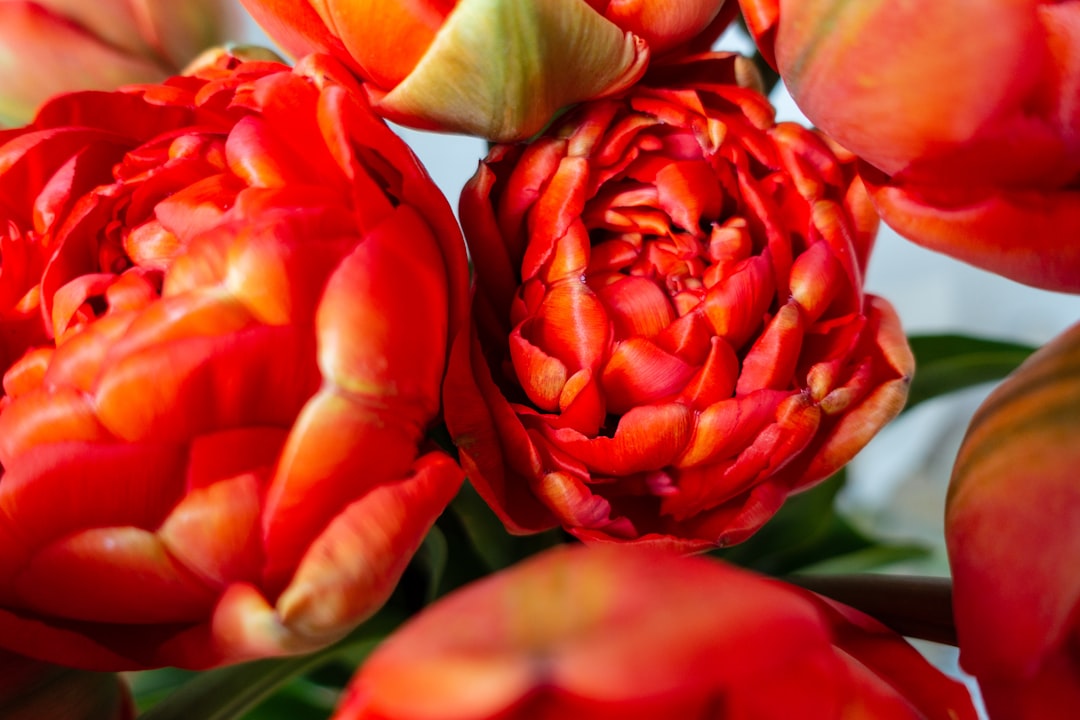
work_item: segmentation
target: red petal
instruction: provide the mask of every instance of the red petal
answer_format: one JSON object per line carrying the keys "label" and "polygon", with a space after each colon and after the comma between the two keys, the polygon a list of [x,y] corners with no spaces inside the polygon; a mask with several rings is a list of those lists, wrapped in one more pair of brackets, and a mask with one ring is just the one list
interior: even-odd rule
{"label": "red petal", "polygon": [[687,364],[677,357],[667,353],[654,344],[642,338],[634,338],[615,344],[613,351],[600,376],[609,412],[617,414],[625,413],[638,406],[660,402],[678,393],[695,373],[695,368]]}
{"label": "red petal", "polygon": [[586,464],[593,473],[618,477],[644,471],[660,469],[672,463],[685,446],[691,433],[692,411],[680,404],[634,407],[621,417],[613,437],[587,438],[572,430],[557,430],[551,436],[557,446]]}
{"label": "red petal", "polygon": [[665,292],[652,280],[635,276],[623,276],[614,282],[605,283],[599,287],[592,285],[607,311],[615,333],[615,339],[620,340],[635,337],[653,338],[668,326],[675,318],[672,306]]}
{"label": "red petal", "polygon": [[71,534],[40,549],[16,577],[15,584],[19,598],[37,611],[59,617],[110,623],[137,624],[199,621],[206,615],[216,600],[215,594],[175,563],[153,533],[133,527],[102,527]]}
{"label": "red petal", "polygon": [[721,338],[713,337],[710,353],[701,367],[680,393],[679,398],[697,410],[703,410],[710,405],[732,397],[739,377],[739,359],[729,344]]}
{"label": "red petal", "polygon": [[759,390],[743,396],[721,401],[700,412],[697,418],[692,437],[684,452],[679,456],[674,464],[678,467],[684,468],[715,462],[722,459],[735,457],[748,445],[761,429],[775,417],[776,410],[790,393],[781,391]]}
{"label": "red petal", "polygon": [[794,298],[785,304],[768,324],[745,357],[736,387],[736,395],[744,395],[759,389],[786,390],[798,389],[793,375],[801,353],[806,325],[800,306]]}
{"label": "red petal", "polygon": [[259,472],[249,472],[189,490],[157,530],[158,539],[171,557],[207,587],[222,590],[233,581],[259,581],[262,562],[262,541],[260,520],[260,499],[265,476],[269,475],[270,468],[265,467]]}
{"label": "red petal", "polygon": [[305,553],[291,581],[276,604],[282,624],[312,646],[320,646],[340,637],[381,607],[397,584],[410,561],[434,523],[458,490],[463,480],[462,470],[447,455],[432,453],[419,459],[408,476],[382,485],[343,509]]}
{"label": "red petal", "polygon": [[755,333],[763,321],[766,310],[772,301],[775,290],[772,278],[772,269],[767,259],[759,256],[748,259],[738,269],[709,289],[703,306],[705,313],[717,334],[738,350]]}
{"label": "red petal", "polygon": [[1080,293],[1080,243],[1061,242],[1061,238],[1080,237],[1080,191],[1070,188],[1044,192],[1006,189],[950,191],[892,183],[878,173],[863,171],[875,203],[885,222],[907,238],[923,246],[1023,283],[1050,290]]}

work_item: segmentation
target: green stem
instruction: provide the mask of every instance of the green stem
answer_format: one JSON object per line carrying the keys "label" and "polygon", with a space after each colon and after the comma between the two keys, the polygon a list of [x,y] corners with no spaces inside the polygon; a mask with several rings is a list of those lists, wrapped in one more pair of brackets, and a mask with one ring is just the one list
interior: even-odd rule
{"label": "green stem", "polygon": [[907,576],[876,574],[853,575],[798,575],[786,577],[787,581],[848,605],[873,617],[897,633],[907,636],[955,646],[957,642],[952,607],[952,586],[949,578]]}
{"label": "green stem", "polygon": [[338,643],[309,655],[261,660],[200,673],[167,698],[141,715],[139,720],[235,720],[254,707],[285,683],[316,668],[342,653],[356,651],[366,644],[365,654],[379,641],[406,619],[405,614],[395,608],[386,607]]}

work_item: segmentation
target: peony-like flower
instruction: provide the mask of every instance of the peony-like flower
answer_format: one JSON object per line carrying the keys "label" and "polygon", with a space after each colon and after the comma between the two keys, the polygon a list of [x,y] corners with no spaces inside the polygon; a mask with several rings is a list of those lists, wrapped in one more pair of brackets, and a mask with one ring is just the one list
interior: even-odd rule
{"label": "peony-like flower", "polygon": [[850,2],[839,0],[739,0],[764,55],[774,63],[799,106],[814,124],[868,162],[863,174],[884,221],[918,244],[1024,283],[1055,290],[1080,292],[1080,179],[1080,4],[1074,0],[960,0],[956,2]]}
{"label": "peony-like flower", "polygon": [[390,119],[417,127],[458,132],[504,141],[526,138],[541,130],[560,108],[583,100],[619,93],[640,78],[651,56],[671,51],[704,33],[710,40],[722,30],[738,8],[733,1],[722,11],[723,0],[631,0],[424,0],[418,3],[393,0],[241,0],[253,16],[284,49],[297,57],[313,51],[331,53],[365,79],[375,109]]}
{"label": "peony-like flower", "polygon": [[134,720],[135,710],[128,688],[117,675],[64,668],[34,660],[0,650],[0,715],[6,720]]}
{"label": "peony-like flower", "polygon": [[225,3],[221,0],[0,0],[0,124],[21,124],[29,121],[37,107],[51,96],[64,92],[91,89],[111,90],[127,83],[158,82],[179,71],[202,51],[220,42]]}
{"label": "peony-like flower", "polygon": [[773,109],[759,92],[734,82],[745,66],[736,56],[709,54],[667,65],[624,98],[584,104],[531,144],[495,147],[462,193],[461,218],[476,268],[475,338],[456,341],[447,386],[447,423],[472,483],[513,532],[532,532],[559,525],[583,540],[634,541],[696,550],[738,542],[764,524],[788,494],[809,487],[846,463],[904,404],[913,360],[891,305],[862,291],[862,276],[877,223],[851,158],[805,128],[774,121]]}
{"label": "peony-like flower", "polygon": [[127,669],[164,665],[199,668],[261,656],[309,651],[339,638],[383,604],[432,523],[461,484],[461,471],[447,455],[421,448],[427,426],[436,416],[449,339],[465,315],[466,252],[450,208],[412,153],[365,104],[352,76],[328,57],[310,56],[295,68],[222,56],[164,84],[61,96],[43,107],[32,126],[0,136],[3,264],[0,280],[4,392],[0,409],[0,645],[38,658],[86,668]]}
{"label": "peony-like flower", "polygon": [[795,587],[710,560],[619,548],[578,548],[555,549],[471,585],[430,606],[383,642],[360,668],[334,716],[335,720],[583,720],[681,718],[829,719],[842,718],[973,720],[975,716],[967,690],[934,669],[902,638],[860,613]]}
{"label": "peony-like flower", "polygon": [[990,395],[974,416],[957,458],[947,500],[946,539],[953,578],[955,620],[963,668],[977,677],[991,717],[1002,720],[1071,718],[1080,704],[1080,581],[1072,570],[1080,555],[1080,484],[1076,481],[1080,459],[1080,325],[1076,325],[1035,353]]}

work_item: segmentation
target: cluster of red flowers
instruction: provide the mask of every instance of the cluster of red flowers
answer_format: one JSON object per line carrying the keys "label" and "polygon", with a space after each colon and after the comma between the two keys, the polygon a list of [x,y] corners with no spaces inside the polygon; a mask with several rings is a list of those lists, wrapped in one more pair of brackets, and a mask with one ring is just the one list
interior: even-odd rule
{"label": "cluster of red flowers", "polygon": [[[1013,0],[879,4],[741,0],[748,29],[819,131],[777,121],[752,62],[708,49],[740,8],[721,1],[242,0],[296,66],[245,53],[211,52],[159,84],[153,72],[176,70],[160,25],[206,29],[159,9],[134,19],[107,2],[118,23],[88,23],[63,2],[0,3],[0,13],[56,38],[79,30],[73,54],[100,68],[106,45],[124,88],[59,94],[38,107],[25,82],[0,103],[0,119],[33,102],[33,119],[0,133],[0,640],[13,680],[0,682],[0,706],[55,713],[49,682],[82,688],[65,696],[89,718],[131,718],[134,706],[115,678],[50,667],[119,671],[171,665],[195,669],[320,649],[343,637],[387,602],[424,538],[467,478],[512,534],[558,529],[594,548],[562,548],[476,583],[427,609],[365,663],[339,707],[337,718],[975,718],[968,691],[930,667],[899,635],[861,613],[804,590],[689,554],[742,542],[761,528],[786,500],[840,470],[903,407],[915,364],[894,309],[862,287],[880,217],[912,240],[1031,285],[1080,292],[1080,1]],[[1060,562],[1080,557],[1080,490],[1068,475],[1078,426],[1077,331],[1042,350],[986,404],[958,461],[948,516],[962,662],[980,678],[993,717],[1054,717],[1080,703],[1075,582],[1062,589]],[[460,197],[461,232],[447,201],[384,119],[497,140]],[[1014,509],[1028,482],[1055,503],[1052,541],[1040,530],[1044,558],[998,588],[1045,514]],[[454,458],[427,437],[443,421],[457,450]]]}

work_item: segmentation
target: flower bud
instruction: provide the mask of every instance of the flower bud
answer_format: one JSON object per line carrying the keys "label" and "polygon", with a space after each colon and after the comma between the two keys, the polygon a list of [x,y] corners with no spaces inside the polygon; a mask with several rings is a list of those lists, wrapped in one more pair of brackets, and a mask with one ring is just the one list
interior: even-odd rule
{"label": "flower bud", "polygon": [[945,532],[954,585],[954,611],[963,669],[977,677],[992,718],[1020,719],[1068,718],[1080,704],[1080,618],[1075,610],[1080,602],[1080,581],[1068,569],[1080,556],[1080,488],[1076,470],[1080,463],[1080,328],[1077,324],[1036,352],[990,394],[973,418],[957,457],[947,499]]}
{"label": "flower bud", "polygon": [[552,550],[466,587],[427,608],[380,645],[360,668],[333,718],[343,720],[653,720],[657,718],[754,718],[764,720],[858,718],[882,720],[975,720],[968,691],[936,670],[899,636],[857,612],[803,590],[710,560],[613,547],[575,547]]}
{"label": "flower bud", "polygon": [[676,3],[658,1],[550,0],[543,2],[512,0],[431,0],[424,2],[372,0],[300,0],[243,0],[244,5],[285,50],[297,56],[314,51],[330,52],[364,78],[377,110],[392,120],[417,127],[465,133],[502,141],[526,138],[541,130],[559,109],[579,101],[618,93],[640,78],[651,56],[673,49],[709,28],[711,32],[724,0],[682,0]]}

